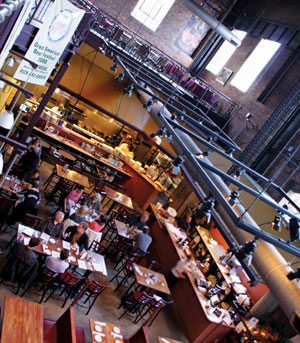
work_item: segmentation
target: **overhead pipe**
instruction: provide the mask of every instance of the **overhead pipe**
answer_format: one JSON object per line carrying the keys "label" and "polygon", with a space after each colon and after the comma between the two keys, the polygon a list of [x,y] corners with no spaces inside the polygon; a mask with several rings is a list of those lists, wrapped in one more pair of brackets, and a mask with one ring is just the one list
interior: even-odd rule
{"label": "overhead pipe", "polygon": [[4,3],[0,4],[0,24],[2,24],[6,19],[6,17],[8,17],[12,15],[12,13],[16,11],[19,7],[23,5],[24,1],[25,0],[8,0]]}
{"label": "overhead pipe", "polygon": [[[274,246],[266,242],[260,240],[253,256],[252,263],[274,296],[277,300],[289,319],[291,319],[296,311],[300,311],[300,295],[296,281],[290,281],[286,276],[292,269]],[[190,154],[188,154],[184,163],[195,182],[199,184],[206,195],[211,194],[218,197],[222,194],[225,196],[231,192],[220,177],[214,173],[210,171],[205,172],[200,165],[196,168]],[[250,234],[238,227],[232,217],[227,207],[222,206],[218,206],[217,210],[227,228],[239,243],[243,245],[245,241],[253,239],[253,235]],[[176,133],[173,138],[172,146],[178,155],[182,154],[182,148],[180,141],[184,142],[185,146],[190,153],[195,155],[201,152],[199,148],[191,138],[186,134],[176,129]],[[163,125],[162,117],[158,113],[162,113],[164,117],[170,118],[171,114],[162,104],[157,103],[152,106],[150,114],[159,126]],[[250,215],[246,213],[243,218],[250,226],[260,229]],[[149,100],[149,94],[140,91],[140,99],[143,104]],[[237,203],[234,210],[238,213],[242,214],[246,211],[241,204]]]}
{"label": "overhead pipe", "polygon": [[226,40],[230,42],[232,44],[237,47],[241,45],[241,40],[237,37],[225,26],[218,20],[205,11],[203,8],[192,0],[178,0],[197,16],[201,19],[215,31]]}

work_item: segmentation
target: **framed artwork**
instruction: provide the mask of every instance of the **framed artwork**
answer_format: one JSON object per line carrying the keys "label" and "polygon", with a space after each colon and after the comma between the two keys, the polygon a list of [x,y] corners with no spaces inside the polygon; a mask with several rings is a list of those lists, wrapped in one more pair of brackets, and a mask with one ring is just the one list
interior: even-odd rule
{"label": "framed artwork", "polygon": [[225,67],[224,67],[218,75],[217,74],[216,81],[218,82],[222,85],[225,85],[226,83],[229,79],[233,73],[233,71]]}

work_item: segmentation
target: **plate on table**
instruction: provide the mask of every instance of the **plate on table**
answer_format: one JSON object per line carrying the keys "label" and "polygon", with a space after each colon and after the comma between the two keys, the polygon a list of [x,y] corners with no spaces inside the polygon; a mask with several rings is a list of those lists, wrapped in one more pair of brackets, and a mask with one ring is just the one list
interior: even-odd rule
{"label": "plate on table", "polygon": [[76,257],[72,256],[69,257],[69,258],[71,262],[76,262]]}
{"label": "plate on table", "polygon": [[117,339],[114,343],[121,343],[123,342]]}
{"label": "plate on table", "polygon": [[51,250],[47,249],[44,250],[45,254],[50,255],[51,255]]}
{"label": "plate on table", "polygon": [[113,330],[113,331],[118,334],[122,331],[117,327],[114,327]]}
{"label": "plate on table", "polygon": [[102,331],[102,326],[100,325],[95,325],[95,331],[100,332]]}
{"label": "plate on table", "polygon": [[98,342],[102,342],[102,336],[100,335],[95,335],[94,338],[95,341]]}
{"label": "plate on table", "polygon": [[49,239],[50,243],[55,244],[56,244],[56,240],[54,238],[50,238],[50,241]]}
{"label": "plate on table", "polygon": [[76,251],[77,251],[77,247],[76,246],[72,246],[71,249],[71,250]]}

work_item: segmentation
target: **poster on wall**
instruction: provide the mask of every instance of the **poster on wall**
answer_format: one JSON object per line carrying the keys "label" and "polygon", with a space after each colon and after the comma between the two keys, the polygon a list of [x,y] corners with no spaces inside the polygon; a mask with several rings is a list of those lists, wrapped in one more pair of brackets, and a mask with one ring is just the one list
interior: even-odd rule
{"label": "poster on wall", "polygon": [[43,24],[26,53],[25,57],[38,64],[38,69],[33,70],[29,63],[23,60],[20,64],[14,76],[16,79],[39,85],[45,85],[51,73],[68,43],[73,35],[83,16],[85,11],[78,8],[66,0],[56,0],[43,19]]}
{"label": "poster on wall", "polygon": [[209,26],[203,21],[199,18],[194,15],[193,14],[183,29],[181,30],[174,43],[174,45],[190,57],[205,36],[209,29]]}

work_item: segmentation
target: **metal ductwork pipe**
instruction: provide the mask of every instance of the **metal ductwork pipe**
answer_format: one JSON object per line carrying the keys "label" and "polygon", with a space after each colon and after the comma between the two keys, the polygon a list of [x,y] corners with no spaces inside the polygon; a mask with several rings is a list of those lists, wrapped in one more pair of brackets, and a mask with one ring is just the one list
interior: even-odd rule
{"label": "metal ductwork pipe", "polygon": [[4,22],[6,18],[7,17],[8,17],[22,5],[23,5],[24,1],[25,0],[7,0],[5,3],[1,4],[0,5],[0,24]]}
{"label": "metal ductwork pipe", "polygon": [[265,313],[269,313],[274,311],[278,305],[278,303],[271,292],[269,291],[251,308],[250,312],[251,316],[253,316],[257,318],[259,318]]}
{"label": "metal ductwork pipe", "polygon": [[203,8],[192,0],[178,0],[198,17],[203,20],[206,24],[210,26],[212,30],[216,32],[226,40],[227,40],[232,44],[236,46],[240,46],[241,42],[239,38],[234,35],[231,31],[218,20],[205,11]]}
{"label": "metal ductwork pipe", "polygon": [[[300,295],[296,281],[290,281],[286,276],[292,269],[274,246],[264,241],[259,240],[258,245],[253,255],[253,259],[252,263],[289,319],[292,318],[296,310],[300,312]],[[194,162],[189,153],[189,152],[195,155],[201,152],[199,148],[191,138],[186,134],[175,128],[178,139],[173,137],[172,146],[178,155],[182,155],[183,151],[179,141],[183,142],[188,152],[184,164],[193,178],[195,183],[199,184],[206,196],[210,193],[217,197],[222,193],[224,197],[230,195],[231,191],[219,176],[212,172],[203,169],[202,167],[196,168]],[[239,244],[244,244],[245,241],[253,239],[253,236],[238,227],[236,223],[225,206],[217,206],[217,212],[228,229],[235,238]],[[153,119],[159,126],[163,126],[163,121],[160,115],[161,112],[165,117],[170,118],[172,114],[159,102],[153,105],[150,114]],[[144,104],[152,97],[139,89],[140,101]],[[258,228],[257,224],[247,212],[243,217],[244,221]],[[235,212],[239,215],[243,214],[245,210],[241,204],[237,203],[235,207]],[[268,307],[265,311],[268,312]]]}

